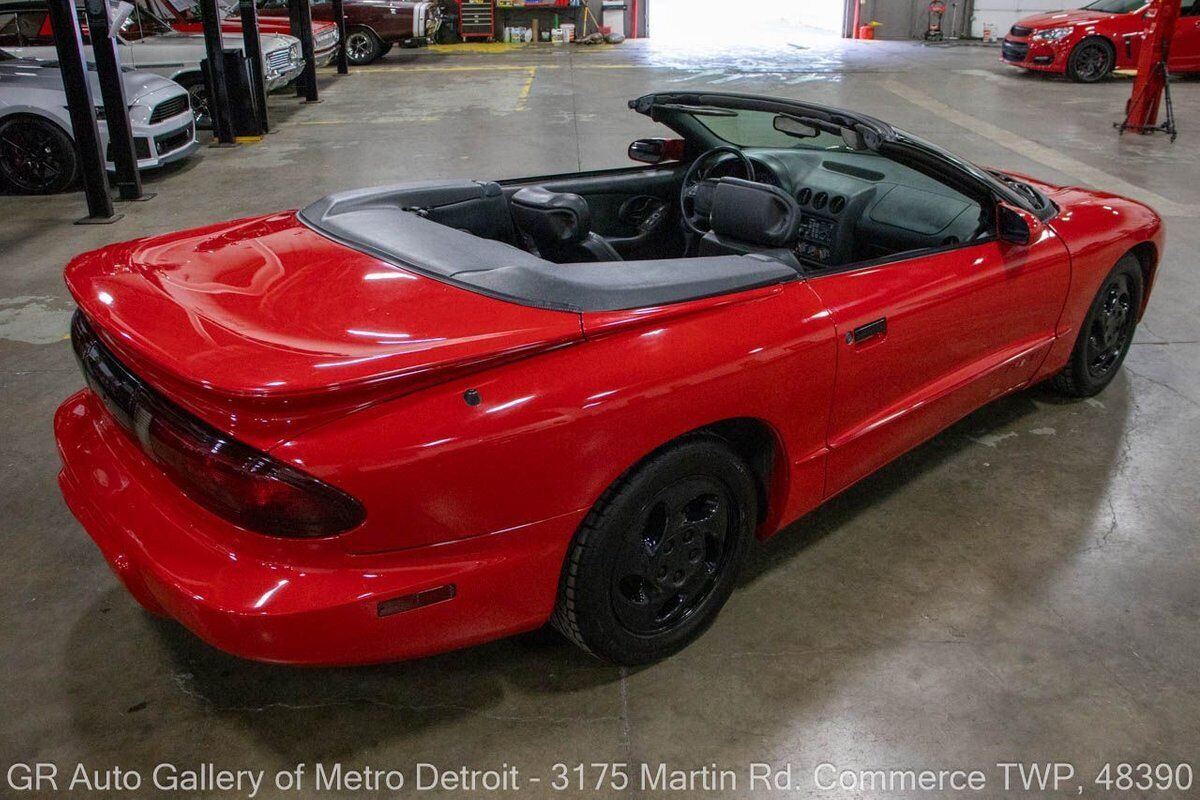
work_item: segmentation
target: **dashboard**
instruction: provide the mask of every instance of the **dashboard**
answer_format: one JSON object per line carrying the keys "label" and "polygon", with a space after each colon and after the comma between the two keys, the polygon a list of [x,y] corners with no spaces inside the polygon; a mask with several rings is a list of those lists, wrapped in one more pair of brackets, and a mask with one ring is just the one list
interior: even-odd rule
{"label": "dashboard", "polygon": [[[886,257],[901,252],[969,242],[992,230],[980,203],[913,169],[871,152],[854,152],[843,150],[775,149],[747,149],[745,153],[754,164],[756,180],[779,188],[796,198],[801,213],[794,253],[807,268],[818,269]],[[732,156],[715,161],[704,177],[746,177],[740,160]]]}

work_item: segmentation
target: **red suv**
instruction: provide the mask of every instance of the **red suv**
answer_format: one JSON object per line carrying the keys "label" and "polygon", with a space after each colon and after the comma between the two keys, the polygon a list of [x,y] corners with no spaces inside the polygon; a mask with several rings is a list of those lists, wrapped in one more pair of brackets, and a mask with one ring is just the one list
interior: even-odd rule
{"label": "red suv", "polygon": [[[1063,74],[1075,81],[1089,83],[1103,79],[1115,69],[1135,69],[1147,22],[1148,0],[1096,0],[1082,9],[1043,13],[1021,19],[1012,27],[1003,44],[1002,62],[1031,70]],[[1169,67],[1173,73],[1200,72],[1200,0],[1182,0],[1182,6],[1171,48]]]}

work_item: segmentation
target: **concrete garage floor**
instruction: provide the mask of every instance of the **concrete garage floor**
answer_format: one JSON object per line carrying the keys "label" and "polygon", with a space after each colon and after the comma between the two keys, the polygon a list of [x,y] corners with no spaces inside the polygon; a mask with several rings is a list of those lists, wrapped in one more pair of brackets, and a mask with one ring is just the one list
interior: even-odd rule
{"label": "concrete garage floor", "polygon": [[[548,796],[553,763],[624,761],[689,769],[714,764],[738,771],[737,795],[745,795],[750,761],[794,765],[796,795],[814,794],[812,770],[823,761],[845,768],[960,768],[986,771],[992,797],[1002,785],[998,762],[1064,760],[1076,765],[1085,797],[1105,761],[1195,762],[1200,735],[1198,676],[1200,416],[1200,181],[1200,82],[1175,85],[1183,137],[1173,146],[1161,137],[1119,140],[1111,129],[1129,93],[1128,80],[1087,87],[1022,75],[999,65],[995,49],[810,40],[720,51],[659,50],[644,41],[607,49],[551,48],[400,51],[347,77],[324,76],[319,106],[273,98],[278,131],[261,144],[204,152],[181,169],[146,180],[156,199],[125,207],[126,219],[107,227],[72,227],[82,197],[0,198],[0,428],[1,616],[0,763],[54,761],[63,770],[119,766],[148,774],[158,762],[274,771],[316,761],[411,771],[418,761],[451,768],[517,766],[523,796]],[[292,669],[246,663],[210,649],[174,624],[144,615],[123,590],[58,497],[52,410],[82,383],[63,337],[71,308],[59,272],[71,255],[108,242],[296,206],[335,189],[434,177],[510,177],[624,165],[627,142],[656,128],[623,104],[649,89],[695,87],[806,97],[871,112],[981,162],[1134,194],[1167,213],[1170,245],[1148,316],[1119,379],[1097,400],[1066,404],[1040,388],[994,403],[755,550],[734,597],[708,635],[668,662],[629,671],[595,663],[546,631],[421,661],[355,669]],[[294,796],[267,786],[258,797]],[[198,790],[185,796],[239,796]]]}

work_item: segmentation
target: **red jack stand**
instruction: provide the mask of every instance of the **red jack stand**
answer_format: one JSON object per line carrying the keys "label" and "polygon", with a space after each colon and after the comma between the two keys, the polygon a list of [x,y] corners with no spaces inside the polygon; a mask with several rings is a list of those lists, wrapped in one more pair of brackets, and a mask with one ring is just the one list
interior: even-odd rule
{"label": "red jack stand", "polygon": [[[1131,131],[1144,134],[1160,131],[1170,134],[1170,141],[1174,142],[1177,135],[1169,83],[1168,56],[1181,6],[1172,0],[1153,0],[1145,14],[1148,24],[1138,61],[1138,71],[1124,121],[1115,125],[1121,134]],[[1166,117],[1162,123],[1158,123],[1159,112],[1165,98]]]}

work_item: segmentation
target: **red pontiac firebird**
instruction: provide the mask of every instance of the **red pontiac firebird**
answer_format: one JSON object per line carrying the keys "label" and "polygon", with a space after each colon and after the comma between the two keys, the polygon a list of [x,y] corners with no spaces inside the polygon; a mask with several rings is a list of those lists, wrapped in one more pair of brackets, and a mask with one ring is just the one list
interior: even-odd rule
{"label": "red pontiac firebird", "polygon": [[[1090,83],[1106,78],[1114,69],[1135,69],[1147,25],[1150,0],[1096,0],[1080,9],[1037,14],[1020,20],[1010,30],[1002,46],[1002,62],[1030,70],[1063,74],[1076,81]],[[1183,4],[1172,41],[1168,67],[1174,73],[1200,73],[1200,0],[1173,0]]]}
{"label": "red pontiac firebird", "polygon": [[295,664],[364,663],[430,654],[552,624],[569,639],[605,660],[636,664],[672,654],[701,634],[727,600],[748,548],[990,400],[1041,381],[1074,398],[1099,393],[1119,370],[1153,285],[1163,246],[1163,224],[1152,210],[1133,200],[980,168],[874,118],[802,102],[754,96],[680,91],[643,96],[630,105],[682,138],[637,140],[629,147],[638,167],[501,182],[445,180],[344,192],[289,211],[119,244],[79,256],[65,270],[78,309],[71,336],[88,386],[63,403],[55,419],[64,497],[126,587],[150,611],[172,616],[211,644],[246,658]]}

